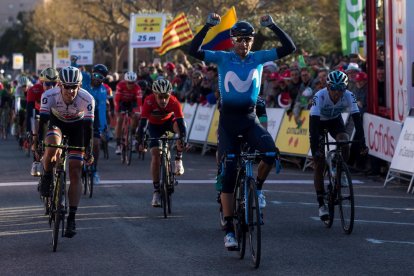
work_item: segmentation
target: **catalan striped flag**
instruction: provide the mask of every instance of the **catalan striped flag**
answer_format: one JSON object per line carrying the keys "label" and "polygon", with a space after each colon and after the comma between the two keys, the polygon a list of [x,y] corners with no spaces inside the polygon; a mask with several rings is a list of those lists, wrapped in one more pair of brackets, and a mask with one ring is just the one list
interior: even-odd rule
{"label": "catalan striped flag", "polygon": [[202,49],[207,50],[225,50],[233,47],[233,45],[230,36],[230,30],[233,25],[237,22],[237,18],[236,11],[233,5],[221,18],[221,23],[211,28],[206,35],[202,44]]}
{"label": "catalan striped flag", "polygon": [[180,46],[192,40],[193,38],[193,34],[191,30],[190,26],[184,13],[181,13],[175,17],[172,22],[170,22],[164,31],[162,45],[155,51],[160,55],[164,55],[168,51],[172,49]]}

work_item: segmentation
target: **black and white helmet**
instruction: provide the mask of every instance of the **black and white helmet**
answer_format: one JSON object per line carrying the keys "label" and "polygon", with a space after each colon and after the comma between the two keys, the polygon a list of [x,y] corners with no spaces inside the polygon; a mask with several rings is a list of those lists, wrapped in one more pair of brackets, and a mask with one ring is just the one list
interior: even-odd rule
{"label": "black and white helmet", "polygon": [[173,89],[171,82],[165,79],[160,79],[153,82],[152,87],[153,92],[157,94],[172,94],[170,93],[174,90]]}
{"label": "black and white helmet", "polygon": [[336,70],[329,73],[327,79],[327,84],[330,85],[341,85],[345,87],[348,85],[348,78],[347,74],[341,71],[337,70]]}
{"label": "black and white helmet", "polygon": [[62,84],[74,85],[79,84],[82,82],[82,75],[81,71],[77,68],[72,66],[68,66],[61,69],[59,73],[59,78]]}

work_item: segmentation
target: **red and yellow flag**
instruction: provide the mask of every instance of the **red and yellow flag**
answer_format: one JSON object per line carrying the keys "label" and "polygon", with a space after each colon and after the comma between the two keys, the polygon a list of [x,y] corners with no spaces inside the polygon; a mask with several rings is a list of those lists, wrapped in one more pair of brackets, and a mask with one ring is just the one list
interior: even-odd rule
{"label": "red and yellow flag", "polygon": [[193,34],[191,30],[190,26],[184,13],[181,13],[175,17],[173,21],[168,24],[163,33],[163,38],[162,45],[155,51],[160,55],[164,55],[168,51],[172,49],[180,46],[192,40],[193,38]]}

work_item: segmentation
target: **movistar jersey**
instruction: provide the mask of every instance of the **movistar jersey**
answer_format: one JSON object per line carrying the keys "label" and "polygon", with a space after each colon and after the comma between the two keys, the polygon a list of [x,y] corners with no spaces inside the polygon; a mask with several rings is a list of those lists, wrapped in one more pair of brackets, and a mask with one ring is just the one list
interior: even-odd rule
{"label": "movistar jersey", "polygon": [[222,110],[226,110],[226,109],[243,111],[255,105],[256,103],[260,88],[263,68],[263,63],[278,59],[276,49],[269,50],[263,50],[255,52],[251,52],[243,59],[232,51],[233,52],[215,51],[211,51],[205,50],[205,61],[216,63],[218,68],[220,97],[221,100]]}
{"label": "movistar jersey", "polygon": [[87,91],[93,96],[93,97],[96,103],[95,105],[98,109],[99,115],[99,129],[101,132],[104,131],[107,125],[106,112],[107,88],[102,84],[97,87],[90,86],[90,90]]}

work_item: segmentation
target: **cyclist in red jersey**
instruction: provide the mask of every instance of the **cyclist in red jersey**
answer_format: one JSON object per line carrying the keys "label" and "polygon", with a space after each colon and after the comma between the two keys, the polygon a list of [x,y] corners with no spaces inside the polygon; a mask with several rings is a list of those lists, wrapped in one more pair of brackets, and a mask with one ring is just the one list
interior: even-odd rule
{"label": "cyclist in red jersey", "polygon": [[141,105],[141,100],[142,98],[141,93],[141,89],[136,82],[137,76],[135,72],[130,71],[125,73],[124,80],[118,83],[116,88],[115,99],[115,108],[117,121],[115,134],[116,138],[117,147],[115,153],[120,156],[121,152],[120,144],[121,140],[122,132],[123,113],[128,110],[131,116],[132,130],[132,134],[135,135],[135,131],[138,123]]}
{"label": "cyclist in red jersey", "polygon": [[[137,139],[140,151],[144,151],[143,140],[144,128],[147,127],[150,138],[159,138],[167,131],[174,132],[179,135],[180,140],[177,140],[177,149],[175,161],[175,175],[181,175],[184,173],[184,169],[182,161],[182,153],[184,146],[184,139],[186,135],[186,128],[184,120],[184,116],[181,105],[175,96],[171,95],[173,88],[170,82],[165,79],[155,80],[152,86],[152,89],[154,93],[146,97],[142,109],[142,116],[137,135]],[[154,190],[152,202],[153,207],[161,207],[160,192],[160,155],[157,141],[152,140],[149,145],[152,157],[151,164],[151,171],[153,182]]]}
{"label": "cyclist in red jersey", "polygon": [[[26,99],[27,103],[26,114],[26,126],[27,132],[31,132],[33,134],[33,138],[32,151],[36,151],[35,146],[37,143],[38,139],[37,135],[38,131],[38,123],[35,119],[35,116],[40,114],[39,113],[42,95],[45,91],[55,87],[58,83],[59,79],[58,72],[55,68],[50,67],[43,70],[40,74],[39,78],[39,82],[34,85],[28,89]],[[33,161],[31,169],[31,175],[36,176],[40,171],[40,156],[33,155]]]}

